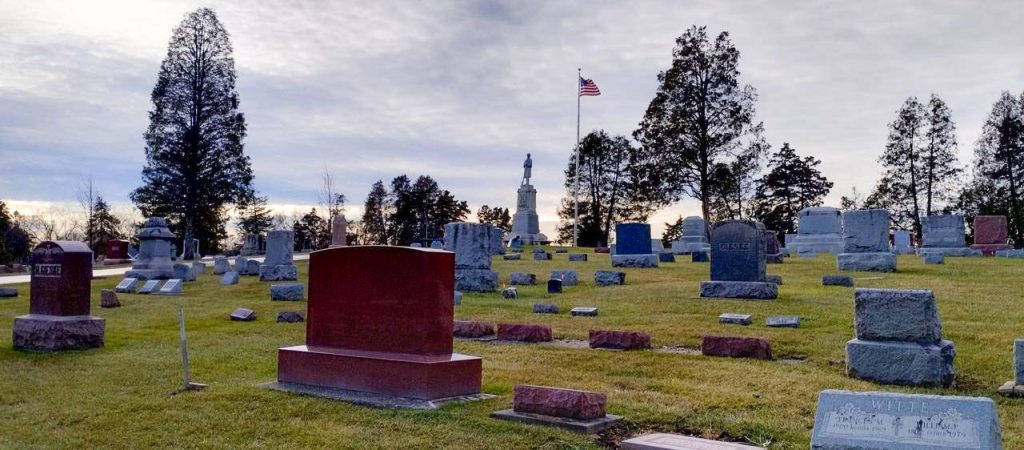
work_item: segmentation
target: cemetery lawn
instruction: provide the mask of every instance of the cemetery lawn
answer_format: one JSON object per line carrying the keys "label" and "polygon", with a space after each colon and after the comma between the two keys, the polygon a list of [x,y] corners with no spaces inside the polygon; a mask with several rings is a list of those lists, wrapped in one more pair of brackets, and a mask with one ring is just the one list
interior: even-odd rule
{"label": "cemetery lawn", "polygon": [[[530,272],[545,280],[551,269],[579,269],[581,284],[560,295],[548,295],[543,285],[519,288],[519,300],[502,300],[499,293],[467,294],[455,311],[456,319],[548,324],[559,342],[531,346],[456,340],[456,352],[483,357],[483,390],[497,398],[425,411],[375,409],[258,388],[276,377],[276,348],[304,343],[305,324],[274,323],[278,311],[305,310],[305,302],[270,302],[269,284],[244,276],[239,285],[222,287],[209,271],[177,298],[120,294],[121,308],[99,309],[100,289],[113,288],[119,277],[93,281],[93,314],[106,318],[106,347],[82,352],[36,354],[13,351],[10,339],[14,316],[28,313],[28,285],[19,285],[20,298],[0,300],[0,448],[591,448],[614,447],[625,438],[656,430],[753,443],[775,449],[808,449],[818,392],[824,389],[986,396],[996,400],[1006,448],[1024,448],[1024,401],[997,396],[996,389],[1013,375],[1012,342],[1023,335],[1024,305],[1024,260],[993,258],[946,258],[946,265],[926,266],[915,256],[899,256],[899,274],[855,273],[857,287],[928,288],[936,292],[945,337],[956,343],[957,385],[951,389],[928,389],[878,385],[845,377],[844,345],[853,335],[853,288],[820,286],[821,275],[835,273],[835,257],[787,258],[783,265],[768,265],[768,273],[784,277],[778,301],[769,302],[698,299],[698,283],[708,278],[709,266],[684,258],[656,269],[627,269],[627,286],[595,288],[593,272],[610,268],[609,256],[586,250],[591,261],[569,263],[565,254],[554,254],[554,261],[504,261],[497,257],[493,266],[506,284],[511,271]],[[544,427],[494,420],[488,414],[511,406],[513,385],[523,383],[607,392],[609,412],[626,418],[622,425],[599,436],[586,436]],[[705,357],[696,352],[702,334],[768,337],[777,360],[767,361]],[[620,352],[585,348],[589,328],[649,331],[656,351]],[[182,383],[177,320],[178,307],[186,311],[193,380],[210,384],[204,392],[177,392]],[[802,315],[801,329],[771,329],[763,326],[768,315]],[[725,312],[753,314],[753,326],[720,325],[716,317]],[[256,322],[230,322],[227,315],[236,307],[251,307],[259,313]],[[557,303],[563,311],[558,315],[531,314],[532,303]],[[569,317],[572,306],[599,306],[599,317]],[[302,282],[308,273],[305,261],[298,263]]]}

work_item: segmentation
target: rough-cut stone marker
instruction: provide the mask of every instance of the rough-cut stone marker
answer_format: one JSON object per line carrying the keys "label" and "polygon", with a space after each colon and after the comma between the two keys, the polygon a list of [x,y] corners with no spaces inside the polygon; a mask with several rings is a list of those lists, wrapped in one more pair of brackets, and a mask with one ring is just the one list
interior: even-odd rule
{"label": "rough-cut stone marker", "polygon": [[665,263],[672,262],[672,263],[676,262],[675,255],[674,253],[670,252],[661,252],[659,253],[658,254],[659,262],[667,262]]}
{"label": "rough-cut stone marker", "polygon": [[245,271],[241,275],[252,276],[259,276],[260,270],[261,265],[259,261],[252,259],[246,261]]}
{"label": "rough-cut stone marker", "polygon": [[783,285],[783,280],[781,276],[782,275],[766,275],[766,276],[765,280],[768,282],[773,283],[777,285]]}
{"label": "rough-cut stone marker", "polygon": [[584,420],[604,417],[606,413],[606,395],[602,393],[526,385],[516,385],[514,389],[513,410],[520,413],[527,413]]}
{"label": "rough-cut stone marker", "polygon": [[230,314],[230,319],[233,321],[252,321],[256,319],[256,312],[253,310],[245,308],[238,308]]}
{"label": "rough-cut stone marker", "polygon": [[922,395],[882,392],[858,392],[834,390],[824,390],[819,395],[811,440],[811,449],[834,450],[842,449],[875,450],[959,450],[963,449],[990,450],[1003,449],[1001,430],[994,402],[989,398],[977,397]]}
{"label": "rough-cut stone marker", "polygon": [[547,253],[542,251],[543,252],[534,252],[533,255],[533,259],[536,260],[544,260],[542,261],[552,260],[552,255],[551,253]]}
{"label": "rough-cut stone marker", "polygon": [[116,293],[114,290],[104,289],[101,292],[101,308],[113,308],[121,306]]}
{"label": "rough-cut stone marker", "polygon": [[575,307],[570,310],[570,314],[573,316],[588,316],[592,317],[598,315],[598,308],[594,307]]}
{"label": "rough-cut stone marker", "polygon": [[652,433],[622,441],[622,450],[763,450],[765,448],[729,442],[717,441],[675,434],[661,433]]}
{"label": "rough-cut stone marker", "polygon": [[575,286],[579,284],[579,279],[578,272],[574,270],[555,270],[550,272],[549,279],[554,279],[561,280],[563,286]]}
{"label": "rough-cut stone marker", "polygon": [[569,261],[578,262],[584,262],[588,261],[588,255],[586,254],[570,254],[568,255],[568,259]]}
{"label": "rough-cut stone marker", "polygon": [[550,327],[542,325],[503,323],[499,323],[497,331],[497,339],[502,340],[534,343],[537,342],[548,342],[552,340],[552,332]]}
{"label": "rough-cut stone marker", "polygon": [[214,256],[214,262],[213,275],[222,275],[226,273],[231,270],[230,263],[227,257],[223,256]]}
{"label": "rough-cut stone marker", "polygon": [[496,253],[496,249],[491,249],[495,244],[492,236],[496,230],[492,225],[458,222],[448,223],[444,228],[445,232],[444,249],[455,253],[455,288],[460,291],[481,292],[495,292],[499,286],[498,273],[491,269],[491,257]]}
{"label": "rough-cut stone marker", "polygon": [[800,316],[769,316],[766,322],[766,326],[780,328],[799,328],[801,320]]}
{"label": "rough-cut stone marker", "polygon": [[589,344],[590,348],[602,348],[626,350],[651,349],[651,344],[650,334],[644,332],[626,331],[598,330],[589,330]]}
{"label": "rough-cut stone marker", "polygon": [[279,311],[277,318],[277,322],[282,323],[291,323],[304,322],[305,318],[304,314],[300,312],[288,311]]}
{"label": "rough-cut stone marker", "polygon": [[944,255],[940,253],[925,253],[923,258],[925,264],[944,264]]}
{"label": "rough-cut stone marker", "polygon": [[719,316],[719,322],[725,324],[729,324],[750,325],[752,322],[752,316],[749,314],[724,313]]}
{"label": "rough-cut stone marker", "polygon": [[179,279],[183,281],[195,281],[195,277],[191,265],[178,263],[173,265],[173,279]]}
{"label": "rough-cut stone marker", "polygon": [[455,305],[459,305],[462,303],[463,293],[459,291],[454,291],[454,303]]}
{"label": "rough-cut stone marker", "polygon": [[742,358],[751,358],[768,360],[772,359],[772,355],[770,343],[766,339],[745,337],[703,336],[701,343],[701,350],[703,355],[708,356],[720,356]]}
{"label": "rough-cut stone marker", "polygon": [[928,290],[911,290],[858,288],[855,292],[855,331],[859,339],[875,341],[902,341],[929,344],[939,341],[942,337],[941,321],[933,292]]}
{"label": "rough-cut stone marker", "polygon": [[691,262],[710,262],[709,252],[707,251],[695,251],[691,253]]}
{"label": "rough-cut stone marker", "polygon": [[702,297],[715,298],[728,298],[746,300],[771,300],[777,298],[778,294],[778,285],[774,283],[760,282],[720,281],[705,281],[700,283],[700,292]]}
{"label": "rough-cut stone marker", "polygon": [[512,272],[509,276],[509,283],[512,285],[536,285],[536,275],[531,273],[516,272]]}
{"label": "rough-cut stone marker", "polygon": [[509,287],[504,289],[503,289],[501,294],[504,299],[518,299],[518,292],[516,287]]}
{"label": "rough-cut stone marker", "polygon": [[618,271],[610,271],[602,270],[595,272],[595,285],[598,286],[625,285],[626,273]]}
{"label": "rough-cut stone marker", "polygon": [[271,284],[270,291],[271,300],[276,301],[300,301],[304,299],[304,285],[300,283],[283,283],[279,284]]}
{"label": "rough-cut stone marker", "polygon": [[234,271],[231,271],[224,273],[220,281],[221,286],[231,285],[235,285],[239,283],[239,273]]}
{"label": "rough-cut stone marker", "polygon": [[511,253],[503,255],[503,260],[521,260],[522,254],[520,253]]}
{"label": "rough-cut stone marker", "polygon": [[137,288],[137,279],[133,278],[124,278],[117,284],[115,288],[115,292],[120,293],[132,293],[136,292]]}
{"label": "rough-cut stone marker", "polygon": [[854,284],[852,277],[844,275],[826,275],[822,277],[822,285],[827,286],[835,286],[852,287]]}
{"label": "rough-cut stone marker", "polygon": [[161,284],[161,280],[147,280],[139,290],[138,293],[143,295],[152,293],[157,292],[160,288]]}
{"label": "rough-cut stone marker", "polygon": [[18,290],[15,288],[10,288],[0,287],[0,298],[13,298],[18,296]]}
{"label": "rough-cut stone marker", "polygon": [[170,279],[161,287],[157,294],[162,295],[178,295],[182,293],[183,281],[178,279]]}
{"label": "rough-cut stone marker", "polygon": [[533,304],[533,313],[548,314],[558,314],[560,311],[559,305],[551,304]]}
{"label": "rough-cut stone marker", "polygon": [[454,323],[453,335],[456,337],[465,338],[479,338],[487,336],[493,336],[495,333],[493,324],[484,322],[472,321],[466,321],[456,320]]}
{"label": "rough-cut stone marker", "polygon": [[562,286],[563,286],[562,280],[552,279],[547,281],[547,292],[550,294],[559,293],[563,292]]}
{"label": "rough-cut stone marker", "polygon": [[293,261],[294,232],[287,230],[272,230],[267,233],[266,254],[263,262],[257,270],[260,281],[297,281],[297,268]]}

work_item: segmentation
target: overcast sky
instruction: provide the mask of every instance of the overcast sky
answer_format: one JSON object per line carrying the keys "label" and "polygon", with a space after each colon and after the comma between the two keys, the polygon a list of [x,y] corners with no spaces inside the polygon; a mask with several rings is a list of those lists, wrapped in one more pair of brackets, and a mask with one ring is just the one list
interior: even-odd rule
{"label": "overcast sky", "polygon": [[[963,164],[969,163],[984,117],[1002,90],[1024,91],[1024,10],[1019,2],[818,2],[424,1],[278,2],[110,1],[0,1],[0,197],[16,209],[29,212],[53,203],[73,202],[80,179],[90,176],[104,197],[116,204],[129,204],[128,193],[140,184],[149,98],[172,30],[190,9],[212,6],[231,35],[238,77],[237,87],[250,132],[245,147],[253,162],[256,186],[282,214],[314,205],[321,172],[328,169],[350,200],[349,216],[358,216],[371,183],[401,174],[429,174],[475,210],[482,204],[514,207],[525,153],[532,152],[542,230],[552,236],[566,167],[576,136],[576,68],[599,85],[602,96],[583,98],[582,132],[597,128],[629,136],[656,90],[656,74],[669,66],[675,38],[692,25],[707,25],[711,34],[728,31],[740,52],[741,79],[759,90],[758,117],[774,150],[787,141],[800,153],[822,159],[821,170],[836,184],[826,203],[834,205],[855,186],[866,194],[879,175],[878,158],[895,111],[907,97],[939,93],[953,111]],[[658,231],[665,220],[699,211],[692,200],[660,212],[650,221]]]}

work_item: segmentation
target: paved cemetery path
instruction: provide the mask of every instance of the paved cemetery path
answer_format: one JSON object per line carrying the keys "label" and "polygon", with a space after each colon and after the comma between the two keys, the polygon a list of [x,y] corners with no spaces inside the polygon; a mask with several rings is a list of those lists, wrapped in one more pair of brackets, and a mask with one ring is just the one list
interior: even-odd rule
{"label": "paved cemetery path", "polygon": [[[130,265],[121,267],[98,269],[93,269],[93,277],[99,277],[116,276],[121,275],[131,269]],[[24,275],[0,276],[0,285],[4,285],[24,283],[30,282],[30,275],[26,274]],[[309,253],[304,254],[295,254],[293,260],[309,260]],[[204,257],[202,261],[212,263],[213,257]],[[251,257],[251,259],[262,261],[264,257]]]}

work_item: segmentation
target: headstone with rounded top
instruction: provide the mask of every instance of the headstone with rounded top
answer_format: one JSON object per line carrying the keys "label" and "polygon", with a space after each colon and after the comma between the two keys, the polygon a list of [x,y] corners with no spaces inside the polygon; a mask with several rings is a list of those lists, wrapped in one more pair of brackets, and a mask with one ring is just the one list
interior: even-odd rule
{"label": "headstone with rounded top", "polygon": [[57,351],[100,347],[104,345],[105,319],[90,315],[90,299],[92,272],[92,252],[84,243],[75,241],[43,241],[32,250],[32,263],[29,314],[15,317],[13,329],[13,344],[16,349],[36,351]]}
{"label": "headstone with rounded top", "polygon": [[837,257],[837,266],[839,271],[859,271],[896,272],[897,258],[890,248],[889,239],[890,216],[886,209],[861,209],[842,212],[843,226],[843,236],[844,250]]}
{"label": "headstone with rounded top", "polygon": [[765,300],[776,299],[779,287],[774,283],[766,281],[766,239],[763,225],[758,222],[746,220],[734,220],[715,223],[712,231],[711,248],[711,280],[700,284],[700,297],[717,298],[735,298]]}
{"label": "headstone with rounded top", "polygon": [[174,277],[172,258],[175,236],[169,229],[164,217],[150,217],[144,224],[137,234],[137,238],[140,243],[140,248],[130,271],[126,272],[124,276],[142,280],[161,279],[168,279]]}
{"label": "headstone with rounded top", "polygon": [[232,270],[229,260],[226,256],[216,256],[214,258],[214,262],[213,275],[222,275]]}
{"label": "headstone with rounded top", "polygon": [[267,249],[264,261],[259,267],[260,281],[293,281],[297,279],[297,268],[293,262],[294,232],[287,230],[276,230],[268,232],[267,240]]}

